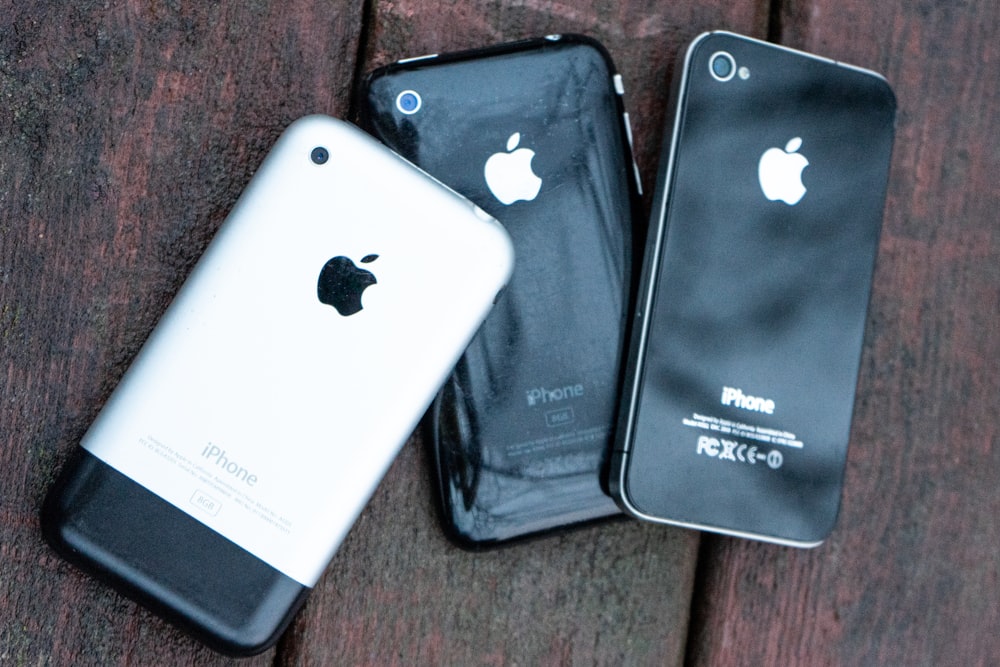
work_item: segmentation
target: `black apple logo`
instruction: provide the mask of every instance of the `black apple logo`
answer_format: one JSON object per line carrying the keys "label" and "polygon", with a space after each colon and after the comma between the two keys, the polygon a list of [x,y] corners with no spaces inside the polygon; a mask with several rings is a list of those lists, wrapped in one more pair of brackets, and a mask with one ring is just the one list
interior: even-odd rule
{"label": "black apple logo", "polygon": [[[355,265],[351,259],[343,256],[336,256],[327,261],[320,273],[317,286],[317,294],[321,303],[333,306],[341,316],[349,316],[359,312],[363,307],[361,302],[362,294],[367,287],[378,283],[373,273]],[[378,254],[370,254],[361,259],[361,263],[371,263],[378,258]]]}

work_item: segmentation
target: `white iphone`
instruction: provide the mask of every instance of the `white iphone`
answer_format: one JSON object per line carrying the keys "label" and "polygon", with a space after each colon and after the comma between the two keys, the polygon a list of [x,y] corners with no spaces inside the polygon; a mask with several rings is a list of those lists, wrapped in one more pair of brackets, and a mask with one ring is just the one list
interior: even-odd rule
{"label": "white iphone", "polygon": [[488,311],[512,271],[513,253],[507,234],[495,220],[349,124],[314,115],[295,122],[279,140],[82,441],[82,451],[50,496],[43,514],[46,536],[62,554],[101,576],[222,651],[235,654],[257,653],[274,642],[319,576]]}

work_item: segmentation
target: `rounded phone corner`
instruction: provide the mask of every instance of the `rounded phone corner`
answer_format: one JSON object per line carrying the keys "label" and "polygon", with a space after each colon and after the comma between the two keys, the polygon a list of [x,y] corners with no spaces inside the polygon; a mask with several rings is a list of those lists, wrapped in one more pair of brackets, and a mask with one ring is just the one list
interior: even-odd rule
{"label": "rounded phone corner", "polygon": [[82,462],[78,448],[64,464],[61,470],[57,473],[56,480],[49,488],[38,511],[39,524],[43,539],[58,554],[68,560],[75,560],[81,546],[78,532],[72,529],[72,486],[78,485],[81,478],[76,472]]}
{"label": "rounded phone corner", "polygon": [[201,627],[183,624],[182,627],[204,644],[217,652],[231,657],[240,658],[256,656],[274,647],[286,630],[305,601],[309,589],[305,589],[292,606],[287,608],[276,608],[272,610],[262,609],[262,616],[277,619],[270,623],[262,623],[241,628],[212,629],[208,631]]}
{"label": "rounded phone corner", "polygon": [[66,507],[62,500],[60,490],[54,487],[46,496],[39,511],[39,522],[42,536],[45,542],[58,554],[64,558],[70,558],[75,550],[73,546],[73,531],[69,529]]}
{"label": "rounded phone corner", "polygon": [[823,545],[833,532],[836,527],[840,511],[841,498],[838,498],[837,505],[827,521],[817,524],[816,530],[790,540],[790,546],[805,549],[814,549]]}
{"label": "rounded phone corner", "polygon": [[609,489],[611,497],[623,514],[635,519],[650,521],[658,521],[658,519],[648,514],[638,507],[634,499],[629,492],[628,482],[625,478],[624,475],[613,475],[609,477]]}

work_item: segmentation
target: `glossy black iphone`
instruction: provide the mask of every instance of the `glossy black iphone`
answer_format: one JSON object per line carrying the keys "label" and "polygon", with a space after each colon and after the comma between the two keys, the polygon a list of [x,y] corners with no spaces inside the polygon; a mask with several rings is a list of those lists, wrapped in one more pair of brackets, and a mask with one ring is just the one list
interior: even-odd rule
{"label": "glossy black iphone", "polygon": [[481,546],[540,531],[619,513],[602,486],[619,396],[622,345],[630,292],[637,185],[622,98],[622,84],[605,50],[593,40],[577,36],[552,36],[476,51],[409,59],[377,70],[369,76],[363,98],[364,125],[388,145],[481,206],[503,224],[513,239],[516,259],[513,278],[432,407],[428,417],[447,531],[464,546]]}
{"label": "glossy black iphone", "polygon": [[700,36],[689,48],[681,71],[674,118],[662,160],[639,296],[611,481],[616,498],[630,514],[645,519],[798,546],[818,545],[833,527],[838,512],[866,314],[882,216],[893,135],[895,99],[886,81],[872,72],[721,31]]}

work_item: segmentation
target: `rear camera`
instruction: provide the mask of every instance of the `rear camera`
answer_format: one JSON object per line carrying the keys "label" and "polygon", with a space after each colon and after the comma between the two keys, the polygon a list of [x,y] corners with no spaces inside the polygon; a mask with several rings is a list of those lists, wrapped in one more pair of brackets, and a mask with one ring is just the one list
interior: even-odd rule
{"label": "rear camera", "polygon": [[736,65],[733,56],[727,52],[721,51],[713,54],[709,60],[709,69],[712,76],[717,80],[723,82],[730,80],[734,75],[736,71]]}
{"label": "rear camera", "polygon": [[327,162],[329,158],[329,154],[328,150],[323,147],[318,146],[313,149],[311,153],[311,159],[316,165],[321,165]]}
{"label": "rear camera", "polygon": [[416,92],[412,90],[407,90],[400,93],[396,99],[396,106],[398,110],[404,114],[409,115],[415,114],[420,110],[422,103],[420,95]]}

